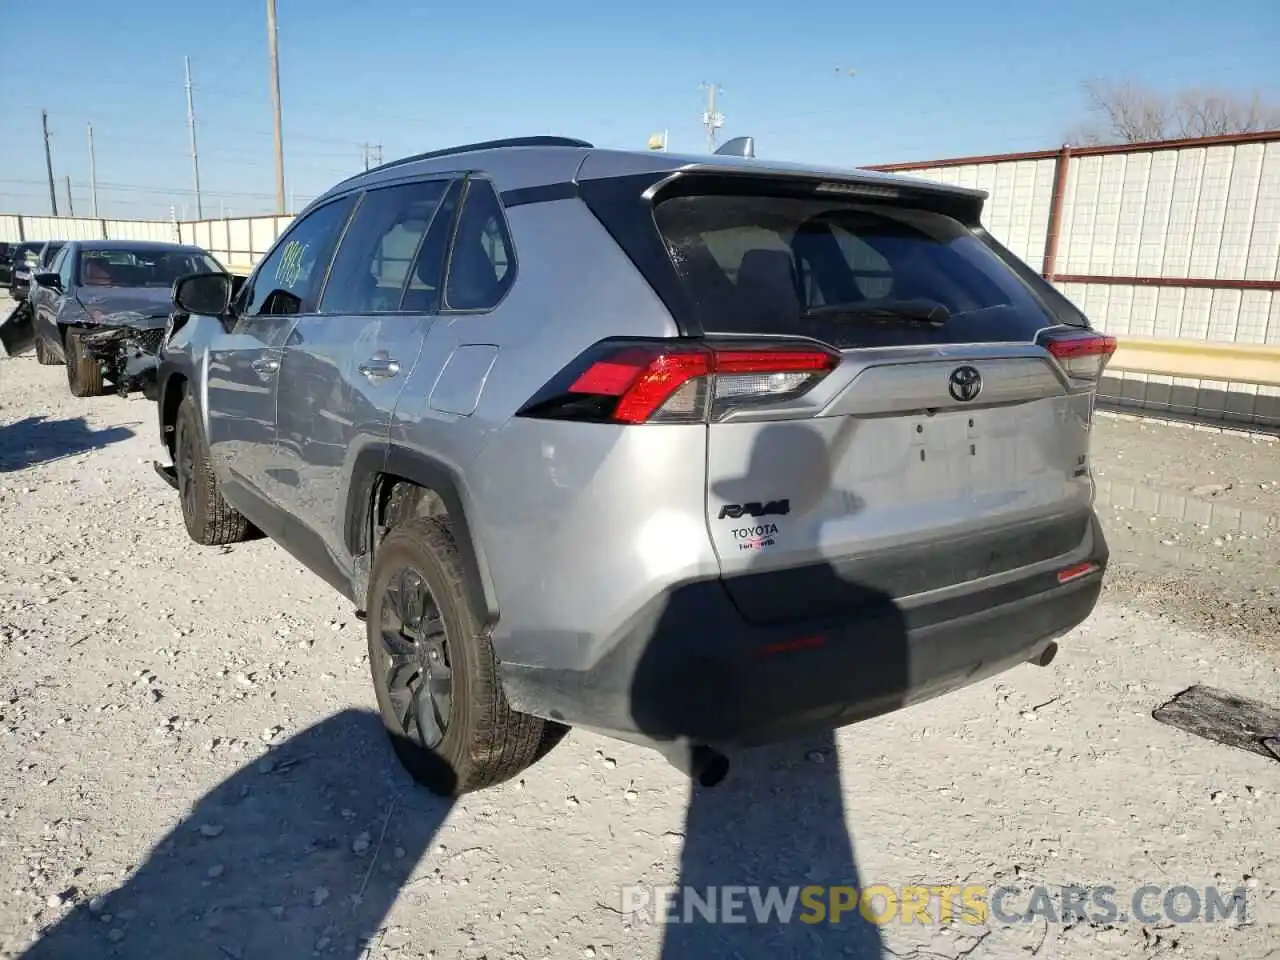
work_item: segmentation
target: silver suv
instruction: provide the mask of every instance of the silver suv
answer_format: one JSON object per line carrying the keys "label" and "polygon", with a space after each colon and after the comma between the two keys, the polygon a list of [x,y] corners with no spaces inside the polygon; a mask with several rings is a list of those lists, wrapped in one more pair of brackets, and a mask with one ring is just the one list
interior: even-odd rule
{"label": "silver suv", "polygon": [[365,619],[376,701],[400,759],[422,784],[453,795],[505,780],[531,764],[570,724],[658,747],[707,784],[724,775],[726,750],[837,727],[943,693],[1023,662],[1048,663],[1060,636],[1085,620],[1097,602],[1108,551],[1094,513],[1089,451],[1096,382],[1116,343],[1092,330],[1082,313],[982,229],[984,193],[855,170],[825,170],[731,157],[614,151],[545,136],[473,145],[396,161],[340,183],[300,214],[240,290],[223,274],[180,279],[158,381],[160,426],[189,534],[201,544],[230,543],[260,529],[352,601]]}

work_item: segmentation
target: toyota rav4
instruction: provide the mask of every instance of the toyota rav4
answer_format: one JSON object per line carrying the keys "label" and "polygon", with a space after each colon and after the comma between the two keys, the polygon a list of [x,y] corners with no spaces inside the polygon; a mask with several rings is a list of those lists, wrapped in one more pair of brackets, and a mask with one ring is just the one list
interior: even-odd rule
{"label": "toyota rav4", "polygon": [[608,151],[577,140],[541,137],[478,144],[399,160],[342,182],[299,214],[235,296],[226,275],[182,278],[158,377],[160,428],[188,532],[198,543],[218,545],[261,530],[353,602],[366,624],[370,669],[382,718],[402,763],[429,789],[453,795],[498,782],[529,766],[567,725],[659,747],[709,783],[724,773],[726,751],[858,722],[1027,662],[1048,663],[1059,637],[1088,618],[1098,598],[1108,550],[1094,513],[1089,453],[1096,385],[1116,343],[981,226],[982,192],[856,170],[815,169],[742,157]]}

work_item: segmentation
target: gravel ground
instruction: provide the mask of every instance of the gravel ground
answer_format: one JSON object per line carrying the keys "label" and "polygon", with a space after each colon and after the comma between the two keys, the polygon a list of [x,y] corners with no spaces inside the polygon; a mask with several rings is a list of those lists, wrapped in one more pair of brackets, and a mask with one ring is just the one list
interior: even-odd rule
{"label": "gravel ground", "polygon": [[[1025,666],[952,695],[814,740],[742,756],[722,787],[697,791],[653,753],[576,731],[520,780],[449,804],[416,790],[395,764],[376,721],[361,626],[343,601],[268,540],[211,550],[188,542],[174,494],[148,467],[156,449],[153,407],[142,400],[70,398],[61,368],[0,359],[0,869],[0,956],[47,958],[667,958],[827,956],[938,958],[1280,957],[1280,764],[1192,737],[1151,720],[1151,709],[1198,681],[1280,705],[1277,596],[1280,447],[1265,442],[1103,418],[1095,458],[1115,566],[1105,601],[1048,670]],[[623,913],[623,886],[1013,884],[1020,888],[1112,884],[1122,904],[1142,884],[1245,887],[1253,923],[1100,922],[873,925],[847,914],[839,924],[659,925]]]}

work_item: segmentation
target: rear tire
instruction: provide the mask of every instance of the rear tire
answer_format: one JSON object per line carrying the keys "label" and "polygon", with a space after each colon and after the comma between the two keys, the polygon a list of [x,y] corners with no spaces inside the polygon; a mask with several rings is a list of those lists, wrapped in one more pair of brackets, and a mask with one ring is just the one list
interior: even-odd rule
{"label": "rear tire", "polygon": [[492,646],[470,609],[457,548],[445,521],[417,516],[394,527],[377,549],[367,596],[366,623],[370,667],[381,718],[400,762],[417,782],[437,795],[455,797],[508,780],[529,767],[544,753],[546,722],[512,710],[505,699]]}
{"label": "rear tire", "polygon": [[241,542],[249,538],[250,528],[248,521],[223,499],[218,479],[213,471],[194,400],[188,391],[181,401],[176,418],[173,459],[184,523],[191,539],[200,544],[211,546]]}
{"label": "rear tire", "polygon": [[104,380],[100,365],[94,360],[86,355],[80,335],[76,329],[69,329],[66,334],[65,345],[67,376],[71,395],[82,398],[101,396],[104,391]]}

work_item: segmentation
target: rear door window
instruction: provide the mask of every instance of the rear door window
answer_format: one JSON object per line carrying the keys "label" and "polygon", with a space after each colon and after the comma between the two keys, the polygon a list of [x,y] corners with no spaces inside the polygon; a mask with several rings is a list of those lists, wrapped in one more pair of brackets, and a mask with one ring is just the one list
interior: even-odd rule
{"label": "rear door window", "polygon": [[467,183],[466,192],[450,252],[444,300],[448,309],[464,311],[484,311],[494,308],[502,299],[514,281],[515,272],[514,251],[501,202],[492,184],[482,179],[473,179]]}
{"label": "rear door window", "polygon": [[940,341],[1030,340],[1037,330],[1055,322],[1038,298],[1004,262],[960,222],[937,212],[887,205],[790,196],[711,194],[676,197],[657,204],[654,217],[673,263],[698,310],[705,332],[808,336],[842,347]]}

